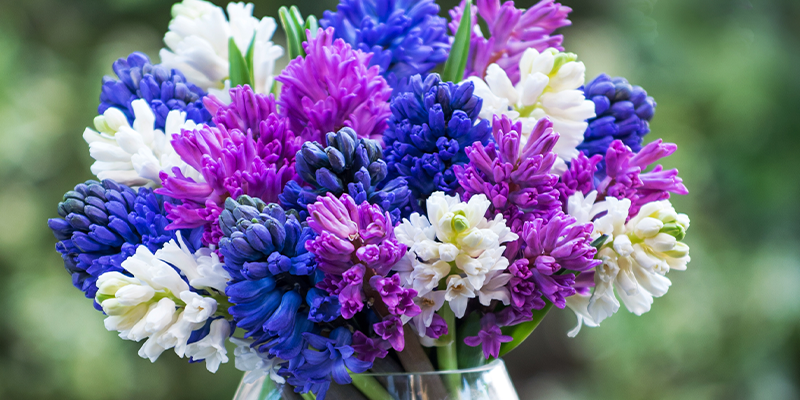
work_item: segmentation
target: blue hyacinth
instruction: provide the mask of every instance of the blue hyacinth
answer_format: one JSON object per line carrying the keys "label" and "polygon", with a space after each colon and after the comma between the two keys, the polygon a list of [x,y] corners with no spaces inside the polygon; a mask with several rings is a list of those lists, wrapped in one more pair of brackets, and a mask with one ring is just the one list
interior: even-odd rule
{"label": "blue hyacinth", "polygon": [[104,77],[98,110],[101,115],[110,107],[118,108],[125,114],[131,124],[134,120],[134,112],[131,104],[134,100],[143,99],[149,104],[155,116],[155,128],[164,130],[167,116],[171,110],[178,110],[186,112],[186,118],[197,123],[210,123],[212,115],[205,109],[202,99],[207,95],[204,91],[193,84],[188,82],[182,73],[175,69],[170,70],[159,65],[152,65],[149,58],[145,54],[138,52],[134,52],[127,57],[118,59],[113,65],[113,69],[119,80],[109,76]]}
{"label": "blue hyacinth", "polygon": [[392,115],[389,120],[389,127],[384,135],[384,157],[387,163],[390,177],[405,177],[412,194],[409,209],[404,210],[405,215],[412,211],[424,212],[424,200],[435,190],[453,194],[458,185],[452,166],[469,162],[464,149],[478,141],[486,146],[491,139],[491,129],[489,120],[477,121],[482,105],[482,99],[474,95],[474,86],[472,82],[458,84],[442,82],[438,74],[431,74],[423,80],[418,74],[410,79],[411,91],[398,94],[391,102]]}
{"label": "blue hyacinth", "polygon": [[[285,211],[276,204],[266,204],[262,201],[243,195],[235,202],[231,197],[226,200],[225,209],[220,215],[220,226],[224,234],[219,245],[225,261],[225,268],[232,278],[226,290],[229,299],[234,305],[228,309],[237,326],[246,332],[245,337],[254,339],[253,348],[287,360],[295,359],[307,345],[302,334],[308,332],[318,332],[319,328],[315,326],[315,321],[330,321],[339,317],[338,298],[319,302],[311,293],[315,291],[316,264],[313,254],[305,250],[305,242],[315,236],[314,232],[303,223],[299,222],[295,210]],[[311,298],[311,303],[306,303],[305,298]]]}
{"label": "blue hyacinth", "polygon": [[302,353],[305,362],[297,368],[292,369],[293,376],[289,378],[288,382],[296,387],[296,391],[301,392],[313,391],[319,399],[324,398],[332,380],[341,385],[349,384],[353,381],[348,371],[355,373],[363,373],[372,367],[372,363],[360,360],[354,356],[355,351],[350,345],[352,341],[352,336],[349,330],[343,326],[332,330],[328,338],[310,333],[303,334],[311,348],[304,349]]}
{"label": "blue hyacinth", "polygon": [[341,38],[355,48],[374,55],[370,64],[380,66],[382,73],[394,88],[396,83],[416,74],[426,74],[447,59],[450,47],[450,39],[447,35],[447,23],[445,19],[438,16],[439,7],[434,0],[342,0],[339,4],[336,12],[326,11],[319,23],[324,27],[334,27],[336,37]]}
{"label": "blue hyacinth", "polygon": [[[58,213],[62,218],[49,219],[48,224],[58,241],[56,248],[62,256],[66,268],[72,275],[74,285],[85,293],[87,298],[94,298],[97,290],[96,281],[101,274],[111,271],[123,271],[122,262],[134,253],[139,245],[145,245],[152,252],[158,251],[164,243],[176,238],[175,231],[167,230],[168,221],[164,207],[165,198],[146,188],[140,188],[138,192],[108,179],[101,182],[89,181],[78,185],[71,191],[67,192],[58,206]],[[186,230],[182,234],[192,251],[199,247],[200,231],[195,232]]]}
{"label": "blue hyacinth", "polygon": [[577,147],[588,156],[599,154],[605,155],[611,143],[615,140],[620,140],[635,152],[641,150],[644,136],[650,132],[649,121],[653,118],[656,106],[654,99],[648,96],[645,90],[639,86],[633,86],[624,78],[618,77],[612,78],[605,74],[601,74],[584,87],[585,98],[594,101],[596,117],[588,120],[589,124],[584,136],[584,142]]}
{"label": "blue hyacinth", "polygon": [[387,165],[381,158],[381,148],[377,141],[361,138],[350,128],[346,127],[335,133],[331,132],[326,135],[327,147],[315,142],[305,142],[296,156],[296,169],[299,176],[312,187],[304,188],[294,181],[289,181],[280,197],[284,205],[304,211],[308,205],[316,202],[318,196],[332,193],[337,196],[347,192],[359,204],[368,201],[391,213],[396,222],[400,216],[399,209],[405,207],[411,196],[405,179],[400,177],[386,182],[387,172]]}

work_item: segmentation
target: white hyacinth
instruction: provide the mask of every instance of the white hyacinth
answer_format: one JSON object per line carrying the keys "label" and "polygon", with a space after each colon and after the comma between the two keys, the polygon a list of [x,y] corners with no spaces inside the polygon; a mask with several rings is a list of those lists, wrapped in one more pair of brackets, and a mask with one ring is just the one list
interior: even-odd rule
{"label": "white hyacinth", "polygon": [[84,131],[83,138],[89,145],[91,157],[96,160],[91,167],[91,171],[101,180],[110,179],[123,184],[136,187],[142,186],[157,187],[161,184],[159,173],[163,171],[170,173],[174,167],[178,167],[184,175],[197,179],[201,179],[200,173],[182,161],[170,142],[173,135],[180,133],[182,129],[194,130],[197,124],[190,120],[186,120],[186,113],[178,110],[171,111],[166,118],[165,131],[155,128],[155,115],[145,100],[139,99],[132,102],[135,119],[132,127],[125,116],[118,108],[109,108],[94,120],[96,131],[88,128]]}
{"label": "white hyacinth", "polygon": [[420,296],[415,300],[423,312],[414,319],[414,327],[422,337],[432,321],[432,314],[441,308],[445,300],[458,319],[463,317],[469,300],[477,297],[483,305],[496,299],[508,304],[509,294],[504,286],[510,276],[503,273],[510,263],[503,255],[505,248],[502,243],[517,240],[518,236],[510,231],[501,215],[492,220],[484,218],[490,204],[485,195],[472,196],[468,202],[461,202],[459,196],[447,196],[442,192],[435,192],[426,201],[428,218],[415,213],[394,229],[398,240],[408,246],[409,250],[405,258],[393,268],[399,273],[405,287],[414,288]]}
{"label": "white hyacinth", "polygon": [[246,373],[242,380],[245,383],[253,383],[267,374],[276,384],[285,384],[285,378],[279,375],[280,364],[284,363],[285,361],[266,352],[260,352],[252,347],[253,339],[242,339],[233,337],[229,340],[237,346],[234,351],[235,363],[235,368]]}
{"label": "white hyacinth", "polygon": [[650,310],[654,297],[660,297],[667,293],[671,282],[665,275],[671,270],[685,270],[690,259],[688,246],[681,241],[690,224],[688,216],[676,212],[668,200],[662,200],[645,204],[636,216],[626,222],[631,204],[629,199],[606,198],[604,202],[590,204],[596,195],[593,191],[585,198],[578,192],[569,199],[569,212],[578,219],[587,218],[592,219],[602,212],[606,213],[594,220],[593,238],[607,236],[596,257],[603,261],[595,270],[595,286],[591,296],[577,295],[567,298],[567,303],[575,312],[578,317],[578,326],[568,334],[575,337],[583,323],[593,327],[618,311],[621,301],[630,312],[640,315]]}
{"label": "white hyacinth", "polygon": [[277,26],[274,18],[266,17],[259,20],[253,16],[253,3],[228,3],[227,8],[227,18],[223,9],[209,2],[200,0],[184,0],[173,6],[172,13],[173,17],[163,41],[168,46],[160,51],[161,63],[169,68],[176,68],[183,72],[188,80],[224,101],[230,103],[230,98],[226,89],[230,89],[229,70],[229,42],[231,37],[243,55],[247,55],[252,42],[254,89],[258,93],[270,93],[274,81],[275,63],[283,54],[283,48],[271,41]]}
{"label": "white hyacinth", "polygon": [[547,49],[540,53],[534,49],[530,48],[524,52],[520,62],[521,79],[515,86],[502,68],[496,64],[491,64],[487,69],[485,80],[474,76],[467,79],[475,84],[475,94],[483,99],[480,117],[491,120],[494,115],[506,115],[514,121],[522,121],[522,134],[526,139],[531,133],[538,119],[549,117],[553,123],[553,130],[561,135],[553,150],[562,161],[568,161],[578,156],[577,146],[583,141],[584,133],[588,125],[586,120],[595,116],[593,101],[585,99],[583,92],[579,89],[585,82],[585,65],[577,60],[577,56],[571,53],[562,53],[552,48]]}
{"label": "white hyacinth", "polygon": [[[155,361],[166,349],[173,349],[179,357],[192,357],[196,359],[205,359],[207,368],[214,373],[221,362],[227,362],[224,342],[231,332],[229,322],[224,319],[215,319],[211,324],[211,333],[199,341],[189,345],[188,340],[192,332],[202,327],[217,314],[218,302],[211,296],[205,296],[192,291],[192,287],[203,289],[210,293],[221,295],[224,291],[224,284],[221,291],[213,286],[219,286],[218,281],[225,282],[227,276],[211,277],[202,275],[200,265],[210,265],[211,272],[220,265],[212,265],[213,258],[202,249],[193,255],[189,253],[179,235],[177,243],[172,240],[154,254],[144,244],[138,247],[135,254],[123,261],[122,266],[132,277],[116,271],[102,274],[98,279],[96,300],[108,316],[103,322],[108,330],[118,331],[121,338],[134,341],[146,340],[139,352],[139,356]],[[212,286],[189,286],[176,268],[191,282],[210,282]]]}

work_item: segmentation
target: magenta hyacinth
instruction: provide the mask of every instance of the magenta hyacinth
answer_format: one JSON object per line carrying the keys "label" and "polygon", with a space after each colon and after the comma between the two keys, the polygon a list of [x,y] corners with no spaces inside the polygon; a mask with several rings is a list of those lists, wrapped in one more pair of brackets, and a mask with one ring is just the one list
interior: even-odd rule
{"label": "magenta hyacinth", "polygon": [[557,158],[552,149],[559,137],[553,130],[549,119],[543,118],[538,121],[528,141],[520,152],[522,126],[521,122],[514,123],[506,116],[494,116],[492,125],[494,141],[485,146],[478,142],[466,148],[466,153],[470,161],[466,166],[454,166],[455,174],[467,195],[484,194],[492,201],[492,208],[488,211],[492,215],[497,212],[526,216],[530,219],[547,215],[561,207],[558,200],[559,194],[555,187],[558,181],[558,176],[550,172]]}
{"label": "magenta hyacinth", "polygon": [[556,187],[559,192],[560,197],[560,201],[563,206],[563,211],[567,211],[568,198],[577,192],[581,192],[586,195],[595,189],[595,175],[598,169],[598,165],[604,158],[600,155],[595,155],[591,157],[587,157],[582,151],[578,156],[570,161],[569,167],[562,175]]}
{"label": "magenta hyacinth", "polygon": [[677,149],[677,145],[669,143],[664,143],[659,139],[648,144],[639,152],[635,153],[619,140],[613,141],[606,154],[606,175],[600,182],[597,187],[599,194],[622,199],[627,198],[631,199],[630,217],[635,216],[643,205],[650,202],[668,199],[671,193],[684,195],[688,194],[688,190],[679,177],[677,169],[666,170],[660,165],[655,166],[651,171],[643,172],[653,163],[674,153]]}
{"label": "magenta hyacinth", "polygon": [[291,61],[281,74],[275,79],[283,84],[280,99],[281,110],[289,117],[291,129],[305,140],[325,143],[325,133],[335,132],[346,126],[352,128],[361,137],[381,140],[390,112],[388,101],[392,91],[383,77],[378,66],[369,67],[372,55],[353,48],[341,39],[334,40],[334,29],[330,28],[324,30],[320,28],[315,37],[307,30],[308,41],[303,43],[307,55]]}
{"label": "magenta hyacinth", "polygon": [[[520,80],[519,63],[524,51],[529,48],[533,48],[540,52],[551,47],[563,51],[562,43],[563,35],[552,35],[556,29],[571,25],[568,15],[572,9],[550,0],[543,0],[526,10],[516,8],[512,0],[501,4],[501,0],[477,0],[471,11],[472,15],[473,27],[465,78],[471,76],[484,77],[487,67],[494,62],[504,69],[514,85]],[[450,12],[451,20],[449,27],[452,33],[456,32],[465,8],[465,0]],[[488,36],[477,28],[477,16],[481,17],[488,28]]]}
{"label": "magenta hyacinth", "polygon": [[179,135],[173,136],[172,143],[176,151],[186,163],[201,173],[204,181],[198,182],[175,169],[172,174],[161,173],[163,188],[156,190],[161,194],[180,200],[182,205],[169,205],[167,209],[171,229],[204,227],[203,244],[217,244],[223,235],[216,222],[223,208],[225,199],[229,197],[237,198],[244,194],[272,203],[278,202],[278,195],[287,182],[296,178],[294,158],[301,141],[289,130],[287,120],[277,114],[274,96],[255,94],[249,86],[235,88],[230,91],[233,102],[228,106],[214,100],[206,101],[206,107],[215,112],[214,120],[216,127],[203,126],[193,131],[185,130]]}

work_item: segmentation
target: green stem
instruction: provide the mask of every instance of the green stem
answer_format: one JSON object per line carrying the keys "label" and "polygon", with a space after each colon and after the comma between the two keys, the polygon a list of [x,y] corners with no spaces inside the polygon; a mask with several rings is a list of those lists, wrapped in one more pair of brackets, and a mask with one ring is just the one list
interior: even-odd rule
{"label": "green stem", "polygon": [[[456,332],[455,315],[447,302],[437,313],[446,321],[448,328],[448,334],[442,338],[447,344],[436,348],[439,370],[458,370],[458,363],[456,339]],[[453,398],[457,398],[461,388],[461,378],[459,374],[448,374],[443,376],[446,385]]]}
{"label": "green stem", "polygon": [[358,374],[351,374],[352,384],[362,393],[371,400],[393,400],[392,396],[386,390],[377,380],[375,377]]}
{"label": "green stem", "polygon": [[311,392],[306,392],[308,393],[301,393],[300,396],[305,400],[316,400],[316,396]]}

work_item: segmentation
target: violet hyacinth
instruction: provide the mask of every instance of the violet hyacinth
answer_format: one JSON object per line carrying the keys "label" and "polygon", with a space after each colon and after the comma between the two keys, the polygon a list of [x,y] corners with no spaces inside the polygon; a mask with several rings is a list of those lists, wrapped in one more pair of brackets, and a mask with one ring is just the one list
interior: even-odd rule
{"label": "violet hyacinth", "polygon": [[343,39],[354,48],[373,55],[370,65],[377,65],[390,83],[418,74],[427,74],[437,65],[446,61],[450,47],[450,39],[447,35],[447,23],[445,19],[438,16],[439,7],[434,0],[344,0],[338,3],[337,12],[325,11],[320,23],[323,28],[333,27],[335,37]]}
{"label": "violet hyacinth", "polygon": [[494,314],[490,313],[484,316],[481,320],[481,328],[477,336],[464,337],[464,341],[467,346],[474,347],[481,346],[485,358],[488,359],[491,357],[498,358],[501,344],[513,341],[512,336],[503,335],[498,325]]}
{"label": "violet hyacinth", "polygon": [[398,331],[393,317],[413,317],[422,311],[412,300],[417,294],[416,290],[401,288],[399,277],[388,276],[392,266],[405,255],[407,247],[396,240],[390,215],[378,206],[364,202],[357,205],[351,196],[344,194],[338,198],[330,193],[317,202],[308,206],[308,225],[319,235],[305,245],[316,256],[319,270],[325,273],[325,279],[316,286],[339,298],[342,316],[348,320],[367,306],[367,295],[377,302],[375,312],[386,319],[374,325],[375,332],[390,343],[399,352],[402,348],[402,322]]}
{"label": "violet hyacinth", "polygon": [[598,183],[597,188],[599,194],[620,199],[627,198],[631,200],[631,204],[629,216],[635,216],[644,204],[655,201],[668,199],[671,193],[683,195],[688,194],[688,190],[679,177],[677,169],[666,170],[660,165],[655,166],[651,171],[643,172],[653,163],[674,153],[677,149],[677,145],[669,143],[664,143],[659,139],[648,144],[639,152],[635,153],[627,146],[617,140],[612,143],[606,154],[605,160],[606,164],[605,177]]}
{"label": "violet hyacinth", "polygon": [[590,156],[597,154],[605,154],[613,140],[620,140],[635,152],[641,151],[643,138],[650,132],[649,122],[654,116],[656,104],[653,98],[648,96],[645,90],[639,86],[633,86],[624,78],[618,77],[612,78],[605,74],[601,74],[585,86],[584,91],[586,98],[594,102],[596,117],[587,120],[589,124],[584,136],[584,141],[577,148]]}
{"label": "violet hyacinth", "polygon": [[407,181],[412,194],[410,211],[425,212],[424,200],[432,193],[439,190],[453,195],[458,185],[453,166],[469,162],[465,151],[465,147],[478,143],[485,145],[491,141],[490,121],[478,119],[483,100],[474,95],[474,85],[470,82],[455,84],[442,81],[438,74],[431,74],[423,80],[418,74],[410,79],[411,92],[399,93],[392,101],[392,114],[384,139],[385,146],[384,153],[390,177],[404,177]]}
{"label": "violet hyacinth", "polygon": [[[175,238],[175,231],[169,230],[164,205],[170,201],[146,188],[141,188],[136,192],[126,186],[110,180],[100,182],[90,181],[79,184],[72,190],[67,192],[58,207],[59,218],[49,219],[48,224],[58,241],[56,248],[62,256],[65,268],[72,275],[73,285],[85,293],[87,298],[94,298],[97,291],[96,280],[103,273],[113,271],[124,271],[121,265],[123,261],[133,254],[140,245],[145,245],[153,253],[165,243]],[[191,248],[200,246],[194,234],[183,230],[183,236]]]}
{"label": "violet hyacinth", "polygon": [[[567,18],[572,9],[550,0],[543,0],[526,10],[516,8],[513,1],[508,1],[501,4],[501,0],[478,0],[471,10],[473,25],[469,54],[464,78],[471,76],[484,77],[487,67],[491,64],[496,63],[505,70],[512,83],[516,84],[520,78],[519,62],[524,51],[529,48],[533,48],[540,52],[548,48],[554,48],[560,51],[564,50],[562,46],[563,35],[552,35],[556,29],[572,24]],[[451,21],[449,25],[451,32],[456,34],[466,3],[462,0],[461,4],[450,11]],[[477,16],[481,17],[488,28],[488,36],[481,32],[477,22]]]}
{"label": "violet hyacinth", "polygon": [[226,198],[230,197],[237,198],[244,194],[272,203],[277,202],[282,189],[290,180],[295,179],[294,157],[299,147],[300,141],[288,128],[288,121],[277,114],[274,96],[255,94],[249,86],[231,89],[232,104],[226,107],[213,100],[206,101],[208,107],[215,112],[216,127],[205,126],[193,131],[186,130],[173,138],[172,143],[176,151],[187,164],[201,172],[205,182],[197,182],[185,176],[178,170],[173,170],[173,174],[161,173],[163,188],[156,191],[180,200],[182,205],[168,205],[167,210],[172,221],[170,228],[186,228],[205,227],[204,244],[216,244],[222,235],[216,222]]}
{"label": "violet hyacinth", "polygon": [[507,116],[494,116],[492,126],[494,142],[484,146],[480,142],[466,148],[466,153],[470,160],[468,164],[454,168],[459,184],[464,188],[466,195],[484,194],[492,203],[489,214],[503,213],[507,218],[508,224],[515,233],[520,233],[522,221],[548,215],[561,208],[559,193],[555,188],[558,181],[558,176],[550,172],[558,156],[552,150],[559,137],[552,129],[552,124],[548,118],[539,119],[527,142],[521,149],[522,133],[522,122],[513,123]]}
{"label": "violet hyacinth", "polygon": [[499,316],[503,326],[513,325],[531,319],[531,310],[544,308],[546,299],[560,309],[566,307],[566,298],[575,294],[575,272],[583,272],[591,270],[603,261],[593,259],[598,250],[591,245],[592,241],[590,236],[594,226],[590,223],[577,225],[575,218],[559,211],[548,220],[540,218],[525,222],[520,236],[524,246],[519,253],[520,257],[508,269],[512,276],[508,284],[509,291],[511,295],[511,306],[502,310]]}
{"label": "violet hyacinth", "polygon": [[155,129],[164,130],[167,116],[171,110],[179,110],[186,113],[186,119],[198,123],[209,123],[212,116],[203,106],[203,98],[207,95],[202,89],[187,81],[183,74],[177,69],[169,69],[159,65],[153,65],[145,54],[135,51],[126,58],[121,58],[114,62],[113,69],[118,79],[108,76],[104,77],[98,110],[98,114],[102,114],[109,108],[114,107],[122,111],[127,118],[129,123],[133,124],[135,118],[132,102],[138,99],[144,99],[152,110],[155,116]]}
{"label": "violet hyacinth", "polygon": [[392,91],[381,74],[378,66],[369,67],[372,55],[353,48],[341,39],[334,40],[334,28],[320,29],[315,36],[307,30],[308,41],[302,44],[307,55],[291,61],[281,74],[275,79],[283,84],[280,97],[281,111],[289,117],[291,129],[306,141],[324,142],[326,132],[335,132],[346,126],[352,128],[360,137],[380,139],[386,127],[386,119],[390,114],[388,102]]}
{"label": "violet hyacinth", "polygon": [[598,164],[603,160],[603,156],[599,155],[588,157],[581,152],[577,157],[571,160],[567,169],[562,175],[555,188],[559,191],[560,201],[563,207],[562,211],[567,212],[568,198],[577,192],[581,192],[587,196],[596,186],[598,182],[596,175],[598,168]]}

